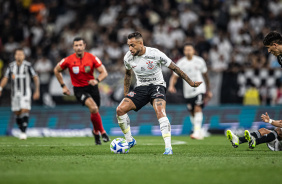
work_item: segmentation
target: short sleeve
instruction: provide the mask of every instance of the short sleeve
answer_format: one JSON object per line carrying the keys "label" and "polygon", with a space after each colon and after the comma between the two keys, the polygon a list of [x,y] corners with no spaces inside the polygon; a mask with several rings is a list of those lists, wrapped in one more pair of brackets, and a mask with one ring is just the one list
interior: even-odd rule
{"label": "short sleeve", "polygon": [[206,73],[207,72],[207,68],[206,63],[203,58],[202,60],[201,58],[201,73]]}
{"label": "short sleeve", "polygon": [[31,66],[29,66],[28,71],[29,69],[29,74],[33,77],[37,76],[37,75],[33,67]]}
{"label": "short sleeve", "polygon": [[65,58],[61,60],[59,64],[59,65],[62,69],[63,70],[67,68],[68,67],[68,63],[67,58]]}
{"label": "short sleeve", "polygon": [[96,56],[92,56],[94,57],[94,68],[97,68],[101,66],[102,64],[101,60]]}
{"label": "short sleeve", "polygon": [[164,52],[158,51],[159,60],[161,64],[167,67],[171,64],[172,60],[163,53]]}
{"label": "short sleeve", "polygon": [[124,63],[125,67],[127,70],[131,70],[132,69],[130,65],[128,59],[128,54],[129,56],[128,52],[124,57]]}
{"label": "short sleeve", "polygon": [[5,77],[9,78],[11,74],[11,69],[12,68],[8,67],[5,72],[4,74],[4,78]]}

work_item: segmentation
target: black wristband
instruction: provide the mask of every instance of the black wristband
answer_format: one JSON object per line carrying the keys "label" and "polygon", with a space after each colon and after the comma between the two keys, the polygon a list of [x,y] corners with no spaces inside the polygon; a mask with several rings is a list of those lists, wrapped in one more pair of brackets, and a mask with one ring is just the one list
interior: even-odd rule
{"label": "black wristband", "polygon": [[65,85],[64,82],[63,84],[61,84],[62,89]]}
{"label": "black wristband", "polygon": [[98,81],[99,84],[100,80],[98,78],[94,79]]}

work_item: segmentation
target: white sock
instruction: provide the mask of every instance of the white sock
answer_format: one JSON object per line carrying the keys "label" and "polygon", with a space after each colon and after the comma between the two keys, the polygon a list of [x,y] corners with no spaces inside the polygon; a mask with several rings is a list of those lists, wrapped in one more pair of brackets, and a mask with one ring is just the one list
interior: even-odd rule
{"label": "white sock", "polygon": [[199,134],[200,136],[202,124],[203,118],[203,113],[201,112],[196,112],[194,116],[194,134]]}
{"label": "white sock", "polygon": [[130,120],[128,115],[126,114],[125,114],[121,116],[117,116],[118,123],[122,131],[123,132],[127,142],[132,142],[133,140],[131,133],[130,126]]}
{"label": "white sock", "polygon": [[193,126],[194,124],[194,116],[190,115],[190,120],[192,124]]}
{"label": "white sock", "polygon": [[163,117],[158,120],[160,125],[160,129],[165,143],[165,148],[170,148],[171,146],[171,128],[170,123],[167,117]]}

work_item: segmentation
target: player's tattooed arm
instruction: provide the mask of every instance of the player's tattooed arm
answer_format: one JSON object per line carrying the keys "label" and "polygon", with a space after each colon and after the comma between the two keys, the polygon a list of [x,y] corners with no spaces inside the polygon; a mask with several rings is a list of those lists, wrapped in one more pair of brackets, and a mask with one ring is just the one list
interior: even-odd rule
{"label": "player's tattooed arm", "polygon": [[171,63],[168,68],[169,68],[177,74],[187,82],[190,86],[194,87],[198,87],[202,82],[196,82],[195,80],[195,82],[190,79],[187,75],[188,74],[186,74],[176,65],[174,64],[176,63],[171,62]]}
{"label": "player's tattooed arm", "polygon": [[124,86],[124,96],[126,96],[128,94],[131,83],[131,80],[132,70],[127,70],[125,71]]}

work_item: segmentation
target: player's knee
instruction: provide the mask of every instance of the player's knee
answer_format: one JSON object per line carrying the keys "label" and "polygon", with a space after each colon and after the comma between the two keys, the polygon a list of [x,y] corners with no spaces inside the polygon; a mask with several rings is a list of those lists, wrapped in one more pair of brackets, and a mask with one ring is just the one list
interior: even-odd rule
{"label": "player's knee", "polygon": [[99,111],[98,106],[91,106],[89,107],[90,113],[97,113]]}
{"label": "player's knee", "polygon": [[121,116],[125,114],[126,113],[121,106],[118,106],[116,109],[116,114],[119,116]]}
{"label": "player's knee", "polygon": [[165,117],[166,117],[166,114],[164,110],[157,110],[156,113],[158,119]]}
{"label": "player's knee", "polygon": [[262,129],[259,129],[259,131],[262,136],[268,133],[268,130],[264,128],[260,128]]}

